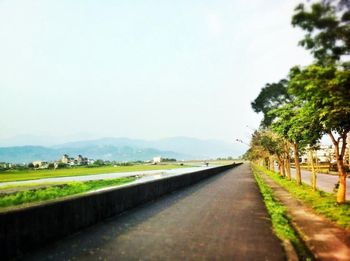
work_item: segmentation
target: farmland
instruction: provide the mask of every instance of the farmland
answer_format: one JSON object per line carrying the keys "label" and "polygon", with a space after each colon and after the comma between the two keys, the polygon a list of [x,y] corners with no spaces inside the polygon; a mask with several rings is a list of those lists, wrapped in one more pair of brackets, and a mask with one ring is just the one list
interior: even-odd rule
{"label": "farmland", "polygon": [[34,170],[30,169],[22,170],[9,170],[0,172],[0,182],[20,181],[29,180],[33,180],[47,178],[77,176],[81,176],[99,174],[126,172],[140,171],[159,170],[171,169],[185,167],[189,166],[183,166],[179,164],[165,164],[155,165],[137,164],[139,165],[125,166],[104,166],[91,168],[80,166],[82,167],[76,167],[60,169],[54,169]]}

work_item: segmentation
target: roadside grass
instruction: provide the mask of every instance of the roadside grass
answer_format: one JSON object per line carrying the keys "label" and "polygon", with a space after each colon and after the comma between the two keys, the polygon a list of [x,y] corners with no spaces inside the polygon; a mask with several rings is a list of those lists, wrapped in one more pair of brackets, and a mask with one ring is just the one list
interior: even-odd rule
{"label": "roadside grass", "polygon": [[299,187],[294,180],[289,181],[279,175],[278,174],[263,167],[254,165],[256,166],[253,167],[265,173],[279,185],[286,189],[291,195],[313,209],[317,213],[325,217],[334,222],[340,226],[346,229],[350,229],[350,201],[343,204],[337,204],[335,195],[333,194],[318,190],[313,192],[311,185],[303,184]]}
{"label": "roadside grass", "polygon": [[0,182],[21,181],[28,180],[32,180],[46,178],[58,177],[79,176],[86,175],[103,174],[125,172],[140,171],[159,170],[179,168],[190,167],[188,166],[182,166],[179,164],[169,164],[165,165],[144,165],[122,166],[105,166],[92,168],[84,167],[77,167],[62,169],[29,170],[9,170],[0,172]]}
{"label": "roadside grass", "polygon": [[43,187],[59,185],[65,184],[68,182],[51,182],[39,183],[34,180],[33,181],[33,182],[21,184],[13,184],[5,185],[0,187],[0,194],[5,193],[12,190],[15,191],[23,190],[27,190],[31,188],[39,187]]}
{"label": "roadside grass", "polygon": [[123,178],[112,179],[92,181],[82,182],[72,182],[65,184],[51,186],[44,188],[37,189],[24,191],[20,191],[12,194],[6,195],[7,194],[0,195],[0,208],[22,205],[23,204],[54,199],[82,193],[107,187],[120,185],[128,183],[137,179],[134,177],[127,177]]}
{"label": "roadside grass", "polygon": [[256,180],[259,187],[269,214],[271,216],[271,220],[274,232],[278,238],[283,241],[285,240],[290,241],[296,250],[300,260],[314,260],[313,256],[305,246],[298,236],[291,224],[290,218],[288,217],[286,209],[279,201],[274,198],[273,193],[271,189],[263,180],[256,169],[253,167],[253,172]]}

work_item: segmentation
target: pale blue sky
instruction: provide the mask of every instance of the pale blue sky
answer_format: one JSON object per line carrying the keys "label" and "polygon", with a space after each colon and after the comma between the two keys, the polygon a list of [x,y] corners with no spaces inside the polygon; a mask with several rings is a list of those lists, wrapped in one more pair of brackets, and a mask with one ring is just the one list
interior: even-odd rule
{"label": "pale blue sky", "polygon": [[290,26],[290,17],[298,1],[258,0],[204,1],[137,1],[21,0],[0,0],[0,138],[23,134],[47,135],[52,136],[93,138],[106,136],[154,139],[173,136],[188,136],[200,138],[210,138],[232,141],[237,138],[248,139],[250,131],[245,126],[257,127],[260,119],[250,108],[250,103],[258,94],[265,83],[277,81],[288,73],[289,68],[297,64],[305,65],[312,61],[306,50],[296,45],[303,34]]}

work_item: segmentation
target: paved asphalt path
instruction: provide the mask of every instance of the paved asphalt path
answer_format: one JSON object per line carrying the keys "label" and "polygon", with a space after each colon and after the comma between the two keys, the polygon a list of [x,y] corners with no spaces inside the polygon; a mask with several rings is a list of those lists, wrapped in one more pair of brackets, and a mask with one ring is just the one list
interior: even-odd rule
{"label": "paved asphalt path", "polygon": [[25,260],[182,260],[285,260],[285,255],[281,243],[273,234],[270,221],[259,191],[247,163],[236,168],[210,178],[188,188],[178,191],[104,222],[84,230],[79,233],[47,246],[35,253],[30,254],[24,257]]}

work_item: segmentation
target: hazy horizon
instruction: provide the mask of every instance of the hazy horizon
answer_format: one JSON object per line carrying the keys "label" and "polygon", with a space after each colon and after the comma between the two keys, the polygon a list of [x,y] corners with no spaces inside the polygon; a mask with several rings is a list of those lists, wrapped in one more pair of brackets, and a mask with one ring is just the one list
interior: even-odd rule
{"label": "hazy horizon", "polygon": [[31,145],[48,146],[52,146],[59,145],[67,143],[71,143],[85,141],[90,141],[108,139],[125,139],[132,140],[155,141],[179,138],[200,140],[201,141],[215,141],[229,143],[236,145],[238,147],[242,147],[246,148],[247,146],[243,144],[238,143],[234,140],[228,142],[224,140],[220,139],[200,138],[188,136],[175,136],[155,138],[149,138],[151,139],[143,138],[132,137],[122,136],[100,136],[100,137],[84,135],[80,136],[79,134],[75,135],[62,137],[54,136],[49,136],[31,135],[17,135],[5,138],[0,139],[0,147],[21,146]]}
{"label": "hazy horizon", "polygon": [[[167,158],[175,158],[179,160],[202,159],[211,159],[233,157],[237,158],[243,154],[247,148],[242,144],[228,143],[224,141],[216,140],[205,140],[187,137],[171,137],[163,139],[152,140],[134,139],[123,137],[118,138],[108,137],[100,139],[86,140],[74,140],[70,142],[61,142],[52,137],[39,137],[23,136],[16,139],[8,140],[0,140],[0,161],[15,163],[26,163],[38,160],[51,161],[56,159],[64,154],[73,155],[83,155],[90,158],[109,160],[129,161],[136,160],[149,160],[157,156],[161,156]],[[33,141],[30,145],[27,141]]]}

